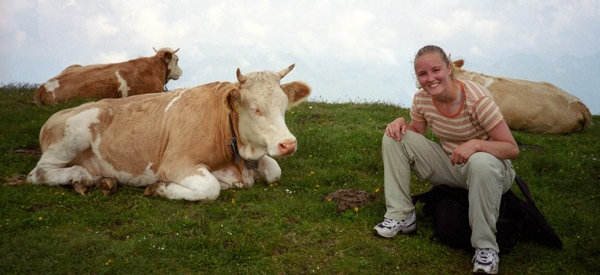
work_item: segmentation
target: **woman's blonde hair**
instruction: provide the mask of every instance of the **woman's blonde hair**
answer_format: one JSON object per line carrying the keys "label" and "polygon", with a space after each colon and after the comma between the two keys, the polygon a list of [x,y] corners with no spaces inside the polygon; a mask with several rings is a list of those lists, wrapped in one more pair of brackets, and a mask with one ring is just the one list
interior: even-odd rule
{"label": "woman's blonde hair", "polygon": [[442,59],[449,68],[450,68],[451,72],[451,79],[455,79],[454,67],[452,65],[451,67],[451,62],[450,58],[444,51],[441,47],[434,45],[427,45],[419,49],[419,50],[416,54],[414,60],[415,62],[418,57],[419,57],[427,53],[437,53]]}

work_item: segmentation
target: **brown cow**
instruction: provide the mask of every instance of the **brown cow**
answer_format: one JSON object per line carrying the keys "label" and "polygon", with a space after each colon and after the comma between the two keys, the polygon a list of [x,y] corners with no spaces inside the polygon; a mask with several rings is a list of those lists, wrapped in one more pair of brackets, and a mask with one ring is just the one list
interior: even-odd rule
{"label": "brown cow", "polygon": [[138,94],[162,92],[169,79],[178,79],[182,74],[182,70],[178,65],[178,57],[172,49],[168,48],[163,48],[155,52],[155,56],[138,58],[126,62],[83,66],[79,65],[70,65],[57,76],[52,78],[38,88],[34,97],[35,102],[38,106],[64,103],[77,98],[92,98],[96,99],[125,97]]}
{"label": "brown cow", "polygon": [[172,199],[201,200],[213,200],[217,198],[221,189],[252,186],[255,178],[265,178],[269,183],[280,179],[281,170],[276,161],[269,156],[284,156],[292,154],[297,148],[296,139],[287,128],[284,116],[286,109],[306,99],[310,93],[310,88],[302,82],[293,82],[281,85],[279,80],[292,70],[293,65],[279,72],[255,72],[244,75],[237,70],[238,83],[216,82],[187,89],[182,89],[167,93],[149,94],[117,99],[106,99],[81,105],[77,107],[60,111],[51,116],[41,129],[40,142],[43,153],[37,165],[27,176],[30,183],[54,185],[73,185],[78,192],[84,193],[92,186],[107,179],[124,184],[138,186],[148,186],[146,193]]}
{"label": "brown cow", "polygon": [[510,129],[536,133],[562,134],[582,131],[588,128],[593,118],[588,108],[580,99],[549,83],[490,76],[462,69],[465,60],[460,59],[452,63],[457,78],[471,80],[487,88],[498,105]]}

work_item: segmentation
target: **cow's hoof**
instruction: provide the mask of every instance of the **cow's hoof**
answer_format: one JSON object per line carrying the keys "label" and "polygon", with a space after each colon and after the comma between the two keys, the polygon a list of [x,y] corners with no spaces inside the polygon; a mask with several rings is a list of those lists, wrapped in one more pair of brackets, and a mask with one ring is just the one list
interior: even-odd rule
{"label": "cow's hoof", "polygon": [[234,181],[232,185],[235,187],[240,189],[246,187],[243,181],[236,181],[235,183]]}
{"label": "cow's hoof", "polygon": [[144,196],[153,196],[157,195],[158,187],[159,189],[160,185],[164,185],[166,183],[162,182],[157,182],[147,186],[144,192]]}
{"label": "cow's hoof", "polygon": [[105,196],[110,195],[116,193],[117,189],[118,183],[116,179],[112,177],[103,177],[105,178],[101,178],[97,183],[97,186]]}
{"label": "cow's hoof", "polygon": [[81,195],[86,195],[92,189],[92,185],[89,181],[85,180],[81,181],[77,181],[72,183],[72,184],[74,191]]}

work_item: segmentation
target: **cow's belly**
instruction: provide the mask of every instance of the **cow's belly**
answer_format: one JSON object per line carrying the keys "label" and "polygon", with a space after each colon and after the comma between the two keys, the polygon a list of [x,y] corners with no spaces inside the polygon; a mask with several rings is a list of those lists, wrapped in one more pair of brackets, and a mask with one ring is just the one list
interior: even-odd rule
{"label": "cow's belly", "polygon": [[146,186],[157,182],[158,178],[151,168],[153,164],[150,162],[144,172],[145,173],[137,174],[121,170],[117,170],[106,162],[101,160],[94,163],[83,164],[82,166],[89,171],[94,171],[90,173],[98,178],[107,177],[111,177],[116,178],[119,183],[122,184],[134,186]]}

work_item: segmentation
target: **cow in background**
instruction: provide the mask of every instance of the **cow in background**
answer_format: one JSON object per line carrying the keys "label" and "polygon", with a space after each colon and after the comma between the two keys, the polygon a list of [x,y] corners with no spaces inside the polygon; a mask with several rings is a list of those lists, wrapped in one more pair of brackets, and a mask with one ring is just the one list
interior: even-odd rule
{"label": "cow in background", "polygon": [[169,79],[177,80],[182,74],[182,70],[178,65],[178,57],[175,53],[180,49],[161,48],[153,57],[143,57],[120,63],[101,64],[84,66],[78,65],[70,65],[57,76],[52,78],[38,88],[34,97],[35,103],[39,106],[63,103],[79,98],[92,98],[96,99],[109,98],[120,98],[140,94],[162,92]]}
{"label": "cow in background", "polygon": [[491,93],[510,129],[536,133],[562,134],[582,131],[588,128],[592,121],[592,117],[588,108],[580,99],[549,83],[490,76],[462,69],[465,60],[459,59],[452,63],[456,78],[471,80],[487,88]]}
{"label": "cow in background", "polygon": [[43,153],[37,165],[28,175],[28,182],[39,184],[58,185],[72,185],[78,193],[85,194],[92,186],[112,186],[116,183],[138,186],[147,186],[145,195],[156,195],[170,199],[201,200],[215,200],[222,189],[251,186],[256,178],[264,178],[270,183],[280,179],[281,169],[275,160],[269,156],[289,156],[297,150],[297,141],[285,125],[285,110],[307,99],[311,89],[305,84],[296,81],[280,85],[280,80],[293,69],[292,65],[278,72],[263,71],[244,74],[237,70],[237,83],[215,82],[187,89],[180,89],[167,93],[149,94],[117,99],[106,99],[81,105],[77,107],[60,111],[51,116],[41,129],[40,142]]}

